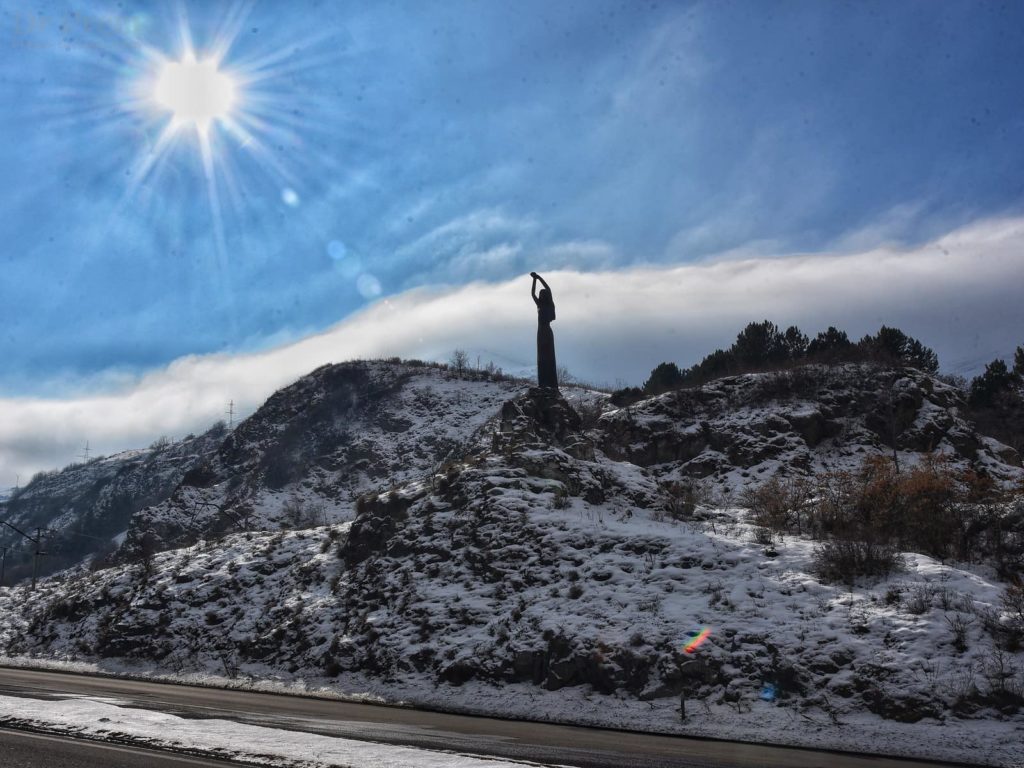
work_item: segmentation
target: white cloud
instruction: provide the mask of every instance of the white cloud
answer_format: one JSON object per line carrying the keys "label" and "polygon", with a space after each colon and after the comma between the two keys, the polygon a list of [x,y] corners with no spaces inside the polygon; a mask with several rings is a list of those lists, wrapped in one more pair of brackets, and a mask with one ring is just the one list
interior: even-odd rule
{"label": "white cloud", "polygon": [[[727,258],[682,266],[606,272],[567,271],[544,273],[554,289],[558,312],[555,330],[559,360],[578,376],[601,383],[640,383],[653,366],[666,359],[689,365],[717,346],[727,345],[747,322],[768,318],[781,325],[797,324],[810,334],[834,324],[856,337],[886,324],[897,326],[935,348],[945,369],[971,372],[996,355],[1007,355],[1024,340],[1024,306],[1018,296],[1024,280],[1024,219],[1001,219],[971,225],[913,249],[881,248],[854,253]],[[529,297],[530,279],[525,276],[509,283],[468,285],[452,289],[415,289],[380,301],[326,331],[270,350],[252,354],[188,356],[115,390],[60,399],[0,398],[0,486],[73,460],[88,438],[92,450],[106,452],[145,445],[162,434],[177,436],[202,429],[223,416],[229,398],[245,413],[257,407],[270,393],[325,362],[394,355],[445,360],[457,346],[507,368],[527,367],[534,358],[534,307]]]}

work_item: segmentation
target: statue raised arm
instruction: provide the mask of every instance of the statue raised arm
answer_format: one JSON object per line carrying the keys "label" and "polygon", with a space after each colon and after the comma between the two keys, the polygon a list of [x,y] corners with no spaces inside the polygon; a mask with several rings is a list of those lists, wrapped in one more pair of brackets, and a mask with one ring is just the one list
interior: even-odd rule
{"label": "statue raised arm", "polygon": [[[530,272],[533,279],[531,294],[538,311],[537,356],[538,380],[539,386],[557,389],[557,371],[555,355],[554,339],[550,324],[555,318],[555,308],[551,289],[543,278],[535,272]],[[538,280],[543,286],[538,296],[537,289]]]}

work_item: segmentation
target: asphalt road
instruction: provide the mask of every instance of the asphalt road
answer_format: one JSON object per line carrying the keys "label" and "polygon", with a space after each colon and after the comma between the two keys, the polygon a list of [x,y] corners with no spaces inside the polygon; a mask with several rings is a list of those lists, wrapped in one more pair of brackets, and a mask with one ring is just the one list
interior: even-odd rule
{"label": "asphalt road", "polygon": [[[252,724],[370,741],[591,768],[841,768],[922,768],[949,764],[796,749],[467,716],[275,694],[187,686],[33,670],[0,668],[0,695],[58,698],[65,694],[118,698],[124,705],[157,710],[186,717],[225,719]],[[5,757],[10,734],[7,730],[0,746],[0,758]],[[56,759],[52,762],[27,762],[26,766],[60,766]],[[0,766],[22,765],[0,759]],[[159,764],[124,762],[126,766]],[[108,760],[101,765],[121,765]],[[83,761],[67,765],[92,765]],[[195,765],[217,765],[200,761]]]}
{"label": "asphalt road", "polygon": [[83,740],[0,729],[0,766],[7,768],[226,768],[239,764],[151,750],[104,744]]}

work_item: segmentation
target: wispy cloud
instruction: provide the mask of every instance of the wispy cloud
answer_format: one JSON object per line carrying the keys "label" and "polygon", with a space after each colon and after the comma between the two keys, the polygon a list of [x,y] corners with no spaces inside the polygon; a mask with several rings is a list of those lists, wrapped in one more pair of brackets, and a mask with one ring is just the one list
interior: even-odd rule
{"label": "wispy cloud", "polygon": [[[1024,340],[1024,307],[1019,300],[1019,286],[1024,283],[1024,218],[1006,218],[971,225],[914,248],[881,247],[855,252],[720,258],[693,265],[597,272],[568,269],[544,274],[553,287],[559,312],[555,329],[559,360],[579,377],[601,383],[639,383],[654,365],[666,359],[689,365],[714,348],[728,344],[743,324],[768,317],[779,324],[795,324],[812,333],[834,324],[855,336],[874,331],[883,323],[898,326],[936,348],[945,369],[970,372],[997,355],[1007,355]],[[326,331],[258,354],[188,356],[130,382],[112,378],[93,382],[107,388],[98,394],[49,399],[28,397],[0,399],[0,486],[13,483],[15,478],[72,461],[88,439],[93,450],[104,452],[145,445],[163,434],[174,436],[202,429],[223,416],[229,398],[244,412],[250,412],[276,389],[326,362],[393,355],[445,360],[456,347],[508,367],[528,366],[534,357],[534,314],[526,276],[513,281],[439,289],[420,288],[380,301]],[[564,253],[603,255],[606,247],[599,243],[565,243]]]}
{"label": "wispy cloud", "polygon": [[614,246],[602,240],[593,239],[589,240],[576,240],[557,243],[542,248],[538,253],[536,259],[539,269],[599,270],[612,268],[618,254]]}
{"label": "wispy cloud", "polygon": [[491,209],[479,209],[444,222],[395,251],[394,257],[408,275],[404,282],[405,288],[428,283],[456,283],[507,276],[515,267],[516,258],[522,250],[524,243],[538,225],[530,219],[512,216],[497,208]]}

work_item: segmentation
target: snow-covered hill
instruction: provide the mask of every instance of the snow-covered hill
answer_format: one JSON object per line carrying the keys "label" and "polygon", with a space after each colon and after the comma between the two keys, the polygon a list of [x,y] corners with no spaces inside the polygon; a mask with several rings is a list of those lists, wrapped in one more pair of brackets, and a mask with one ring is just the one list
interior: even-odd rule
{"label": "snow-covered hill", "polygon": [[132,517],[125,548],[129,552],[164,548],[235,530],[294,528],[353,519],[356,499],[363,493],[395,486],[421,476],[466,451],[474,435],[495,416],[502,403],[523,387],[521,383],[471,373],[466,379],[434,366],[381,362],[362,362],[322,367],[270,397],[265,404],[228,435],[215,454],[187,475],[169,498]]}
{"label": "snow-covered hill", "polygon": [[[944,563],[913,551],[902,554],[902,568],[885,577],[833,585],[817,574],[814,540],[789,533],[768,543],[735,501],[741,489],[775,472],[807,474],[894,453],[904,467],[922,461],[924,449],[948,453],[950,468],[973,468],[1009,488],[1024,475],[1015,452],[975,433],[961,417],[957,392],[918,372],[851,366],[740,376],[614,409],[602,394],[569,390],[567,399],[513,382],[465,379],[432,367],[373,363],[325,367],[280,392],[186,476],[168,499],[134,515],[121,566],[48,579],[32,594],[24,586],[0,591],[0,647],[8,656],[168,676],[216,676],[234,684],[280,684],[481,712],[1009,764],[1018,758],[1024,696],[1024,614],[990,562]],[[1003,551],[1024,551],[1024,503],[1010,499],[985,507]],[[704,493],[680,499],[678,486],[700,481]]]}
{"label": "snow-covered hill", "polygon": [[[0,505],[0,517],[31,536],[42,529],[46,555],[40,562],[40,573],[50,573],[114,548],[127,528],[133,514],[166,498],[176,487],[189,470],[215,449],[227,432],[221,427],[199,436],[191,436],[176,442],[160,440],[148,449],[127,451],[74,465],[58,471],[40,473]],[[31,547],[13,530],[4,526],[0,531],[0,546],[12,547],[7,562],[7,578],[18,578],[30,572]]]}

